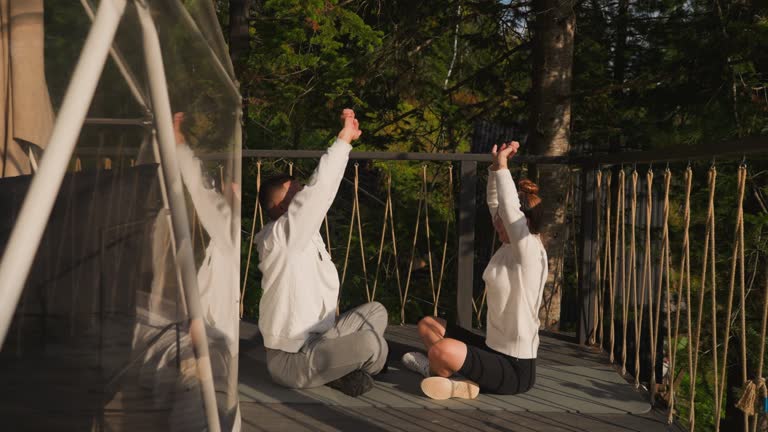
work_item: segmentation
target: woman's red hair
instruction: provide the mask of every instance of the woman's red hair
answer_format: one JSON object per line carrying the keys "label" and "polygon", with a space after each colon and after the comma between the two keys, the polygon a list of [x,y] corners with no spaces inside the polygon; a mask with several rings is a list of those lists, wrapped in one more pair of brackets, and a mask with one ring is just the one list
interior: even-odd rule
{"label": "woman's red hair", "polygon": [[518,183],[519,196],[522,210],[528,220],[529,231],[534,234],[539,234],[541,231],[543,219],[543,210],[541,205],[542,201],[538,194],[539,188],[534,182],[528,179],[521,179]]}

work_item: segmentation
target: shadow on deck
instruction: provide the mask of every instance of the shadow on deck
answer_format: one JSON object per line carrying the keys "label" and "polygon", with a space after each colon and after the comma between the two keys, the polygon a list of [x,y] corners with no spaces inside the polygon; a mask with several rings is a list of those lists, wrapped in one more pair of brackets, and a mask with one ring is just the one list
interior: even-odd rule
{"label": "shadow on deck", "polygon": [[575,432],[680,430],[678,426],[666,424],[666,416],[650,407],[647,393],[639,391],[617,374],[605,355],[593,352],[556,337],[542,336],[537,367],[537,381],[534,389],[524,395],[512,396],[483,395],[472,401],[456,400],[434,401],[424,397],[419,388],[420,376],[402,368],[399,360],[404,352],[420,348],[415,326],[390,326],[386,336],[390,346],[389,372],[376,377],[376,386],[372,391],[358,398],[351,398],[327,387],[305,390],[290,390],[274,385],[267,376],[262,341],[254,324],[243,322],[241,326],[241,350],[239,367],[241,408],[244,431],[331,431],[335,430],[364,431],[460,431],[472,430],[493,431],[554,431]]}

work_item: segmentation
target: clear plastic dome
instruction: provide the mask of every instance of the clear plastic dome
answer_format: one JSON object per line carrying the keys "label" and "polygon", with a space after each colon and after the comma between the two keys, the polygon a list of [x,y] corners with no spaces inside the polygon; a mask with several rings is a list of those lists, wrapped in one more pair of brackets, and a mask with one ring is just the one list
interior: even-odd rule
{"label": "clear plastic dome", "polygon": [[[6,424],[23,424],[25,429],[80,430],[208,430],[205,398],[212,391],[222,431],[239,427],[237,387],[240,238],[240,99],[225,45],[210,0],[128,1],[79,137],[0,354],[0,380],[4,383],[3,402]],[[44,77],[56,120],[99,4],[83,1],[49,2],[32,16],[44,31]],[[174,130],[172,152],[181,179],[190,240],[185,246],[176,241],[164,171],[162,116],[172,116]],[[15,225],[25,223],[18,215],[32,181],[46,171],[34,172],[0,179],[0,251],[11,253],[8,240]],[[146,44],[139,9],[145,7],[157,31],[171,112],[162,112],[162,104],[152,98],[151,80],[159,77],[147,65]],[[180,250],[191,244],[198,292],[184,290]],[[208,357],[200,358],[201,328],[193,329],[186,292],[198,297]],[[45,161],[45,141],[36,145]]]}

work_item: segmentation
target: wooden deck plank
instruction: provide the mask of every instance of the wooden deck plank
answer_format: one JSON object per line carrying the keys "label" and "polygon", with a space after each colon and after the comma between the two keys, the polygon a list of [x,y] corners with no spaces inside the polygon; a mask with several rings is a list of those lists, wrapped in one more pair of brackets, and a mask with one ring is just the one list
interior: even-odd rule
{"label": "wooden deck plank", "polygon": [[[451,405],[438,406],[418,394],[417,385],[406,388],[401,386],[386,387],[390,403],[381,397],[377,404],[373,397],[361,398],[358,405],[334,405],[313,400],[308,403],[258,403],[241,392],[241,408],[244,431],[462,431],[472,430],[489,431],[596,432],[619,431],[678,431],[679,426],[666,426],[665,416],[656,411],[639,415],[617,414],[589,414],[574,412],[562,412],[562,407],[546,412],[525,411],[526,405],[513,410],[493,396],[483,395],[483,403],[469,406],[463,400]],[[156,417],[168,417],[168,410],[152,410],[130,391],[131,386],[122,387],[123,394],[104,400],[102,395],[88,390],[99,388],[102,377],[98,370],[88,367],[93,361],[84,350],[73,350],[61,356],[71,362],[42,357],[30,356],[22,361],[6,355],[0,362],[5,392],[0,409],[0,415],[19,430],[90,430],[103,408],[104,422],[116,430],[163,430]],[[567,368],[584,376],[579,379],[599,381],[608,373],[614,373],[604,353],[596,353],[557,338],[542,337],[540,363],[548,368]],[[268,391],[251,380],[254,365],[248,366],[255,352],[263,351],[255,324],[242,323],[240,383],[262,391]],[[392,361],[396,362],[403,353],[418,347],[419,341],[413,326],[393,326],[388,329]],[[126,417],[122,402],[138,403],[146,415]],[[519,405],[524,405],[531,394],[520,398]],[[198,422],[191,416],[186,416],[190,424]],[[593,391],[600,391],[600,386],[594,386]]]}
{"label": "wooden deck plank", "polygon": [[[642,414],[588,414],[576,412],[536,412],[521,410],[511,410],[493,396],[485,395],[485,405],[480,405],[480,409],[432,408],[426,406],[409,408],[404,406],[375,406],[311,403],[259,403],[247,398],[240,399],[244,431],[278,430],[365,431],[450,431],[463,432],[469,430],[489,431],[598,432],[628,431],[641,432],[682,430],[676,425],[666,425],[666,416],[655,410]],[[600,381],[610,374],[616,374],[615,369],[609,364],[607,355],[569,342],[566,338],[556,338],[549,336],[542,337],[539,362],[547,367],[578,371],[583,379]],[[407,326],[391,326],[387,331],[387,339],[390,344],[390,363],[395,363],[403,353],[419,347],[420,343],[413,325]],[[258,331],[250,324],[244,323],[241,344],[241,372],[245,369],[242,356],[262,349]],[[625,388],[635,391],[628,382]],[[563,411],[560,407],[552,411]]]}
{"label": "wooden deck plank", "polygon": [[545,413],[466,410],[461,411],[399,408],[351,408],[301,404],[263,404],[242,402],[243,432],[258,431],[303,431],[308,430],[331,431],[404,431],[465,432],[469,430],[487,431],[556,432],[616,432],[627,431],[638,432],[683,431],[679,426],[666,424],[662,417],[654,413],[636,416],[628,415],[590,415],[574,413]]}

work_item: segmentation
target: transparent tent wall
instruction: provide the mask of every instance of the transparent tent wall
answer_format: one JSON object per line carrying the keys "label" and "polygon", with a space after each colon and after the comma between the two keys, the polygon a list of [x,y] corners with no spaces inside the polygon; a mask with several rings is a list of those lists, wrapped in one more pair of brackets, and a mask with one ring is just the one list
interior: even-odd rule
{"label": "transparent tent wall", "polygon": [[[197,360],[193,351],[185,295],[181,285],[160,161],[140,24],[134,2],[129,2],[97,90],[65,176],[6,339],[0,351],[0,379],[5,384],[0,411],[6,424],[24,424],[26,429],[123,430],[201,430],[207,428]],[[149,1],[152,19],[158,31],[174,124],[175,157],[183,184],[197,283],[207,339],[217,408],[222,431],[238,427],[237,375],[240,227],[240,147],[239,136],[240,98],[234,86],[231,65],[216,35],[222,35],[212,10],[193,1]],[[54,110],[58,110],[92,22],[87,12],[89,2],[48,1],[45,12],[45,70]],[[17,215],[33,176],[0,178],[0,251],[5,251],[8,234],[19,221]]]}

